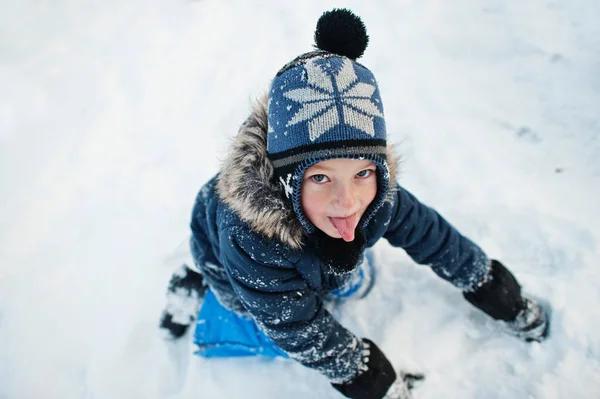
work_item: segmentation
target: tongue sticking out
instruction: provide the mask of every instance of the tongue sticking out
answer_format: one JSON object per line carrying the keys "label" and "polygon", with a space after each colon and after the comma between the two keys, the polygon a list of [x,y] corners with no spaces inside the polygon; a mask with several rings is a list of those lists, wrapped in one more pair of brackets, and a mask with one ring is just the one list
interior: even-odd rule
{"label": "tongue sticking out", "polygon": [[339,218],[331,217],[329,218],[331,222],[338,231],[339,233],[346,242],[350,242],[354,240],[355,231],[356,227],[356,214],[354,214],[345,218]]}

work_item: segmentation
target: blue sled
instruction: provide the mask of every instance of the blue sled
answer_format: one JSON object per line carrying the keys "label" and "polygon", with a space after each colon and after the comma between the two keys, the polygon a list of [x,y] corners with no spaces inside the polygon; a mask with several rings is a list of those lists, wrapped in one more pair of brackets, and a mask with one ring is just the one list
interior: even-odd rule
{"label": "blue sled", "polygon": [[264,334],[256,325],[253,320],[244,318],[225,308],[219,303],[212,291],[208,290],[204,298],[203,304],[198,316],[194,337],[194,341],[198,348],[195,354],[207,358],[241,357],[250,356],[264,356],[270,358],[282,357],[288,359],[288,355],[275,345],[273,341]]}

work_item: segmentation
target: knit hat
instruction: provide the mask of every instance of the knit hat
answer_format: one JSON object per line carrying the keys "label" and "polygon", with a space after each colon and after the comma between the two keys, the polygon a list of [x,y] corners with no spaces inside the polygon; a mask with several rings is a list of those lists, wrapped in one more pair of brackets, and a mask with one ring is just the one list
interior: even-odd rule
{"label": "knit hat", "polygon": [[294,210],[307,233],[315,232],[315,227],[302,212],[300,197],[304,171],[318,162],[338,158],[369,160],[377,165],[377,194],[363,216],[359,226],[364,227],[383,203],[389,187],[389,173],[386,161],[386,130],[382,102],[375,78],[371,71],[356,61],[364,52],[368,43],[366,28],[358,16],[345,9],[335,9],[323,14],[318,21],[315,33],[316,50],[301,55],[283,67],[272,81],[269,93],[267,149],[268,156],[274,167],[276,179],[282,186],[286,196],[292,202]]}

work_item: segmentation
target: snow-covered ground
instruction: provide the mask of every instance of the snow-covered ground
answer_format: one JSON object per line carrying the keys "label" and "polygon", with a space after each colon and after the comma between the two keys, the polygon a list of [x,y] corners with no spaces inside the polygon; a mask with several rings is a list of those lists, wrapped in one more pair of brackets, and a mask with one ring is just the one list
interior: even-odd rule
{"label": "snow-covered ground", "polygon": [[296,55],[309,50],[316,19],[328,8],[347,6],[363,17],[372,40],[362,62],[377,75],[385,105],[390,140],[399,142],[403,160],[401,183],[513,270],[528,293],[547,300],[553,307],[552,337],[542,344],[525,344],[503,333],[463,300],[460,292],[385,242],[375,248],[380,269],[379,284],[368,298],[337,309],[340,318],[350,329],[379,343],[397,368],[425,372],[428,378],[415,392],[415,398],[599,398],[600,394],[600,90],[600,2],[590,0],[506,2],[498,0],[422,1],[362,1],[188,0],[160,1],[0,0],[0,398],[182,398],[339,398],[323,377],[290,361],[253,359],[205,360],[191,355],[186,341],[167,353],[155,330],[168,277],[185,251],[191,205],[200,185],[216,172],[230,139],[249,110],[249,101],[264,91],[275,71]]}

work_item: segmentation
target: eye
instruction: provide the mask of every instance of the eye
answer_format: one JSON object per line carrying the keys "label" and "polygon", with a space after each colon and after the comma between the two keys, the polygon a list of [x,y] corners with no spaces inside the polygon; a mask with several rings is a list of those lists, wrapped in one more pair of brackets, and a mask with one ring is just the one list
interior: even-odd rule
{"label": "eye", "polygon": [[321,184],[325,183],[330,180],[329,179],[326,175],[321,174],[317,174],[310,177],[310,179],[316,183]]}
{"label": "eye", "polygon": [[366,169],[361,171],[356,174],[357,177],[362,179],[370,177],[374,172],[374,170],[370,169]]}

